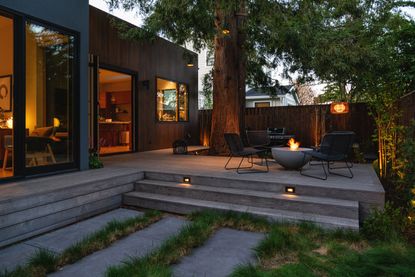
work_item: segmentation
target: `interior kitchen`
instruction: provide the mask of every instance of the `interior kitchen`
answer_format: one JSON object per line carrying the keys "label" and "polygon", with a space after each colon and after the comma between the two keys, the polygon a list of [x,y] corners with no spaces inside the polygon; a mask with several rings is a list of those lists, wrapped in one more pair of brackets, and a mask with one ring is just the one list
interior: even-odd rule
{"label": "interior kitchen", "polygon": [[105,69],[100,69],[99,74],[99,151],[101,155],[128,152],[132,151],[132,114],[133,110],[132,91],[132,76],[127,74]]}

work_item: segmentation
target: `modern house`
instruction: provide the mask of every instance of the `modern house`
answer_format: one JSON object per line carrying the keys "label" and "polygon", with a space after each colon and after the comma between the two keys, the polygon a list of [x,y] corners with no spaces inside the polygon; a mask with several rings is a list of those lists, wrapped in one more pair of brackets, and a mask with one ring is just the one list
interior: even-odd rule
{"label": "modern house", "polygon": [[37,175],[88,169],[89,148],[97,149],[103,154],[151,150],[169,147],[175,139],[190,137],[197,141],[197,130],[192,128],[197,125],[197,65],[187,68],[184,53],[197,59],[196,54],[161,38],[146,42],[134,42],[121,39],[117,29],[110,24],[110,15],[89,6],[87,0],[36,1],[0,0],[0,177],[1,181]]}
{"label": "modern house", "polygon": [[270,94],[262,89],[258,88],[248,89],[246,92],[246,108],[266,107],[287,106],[298,106],[299,102],[296,90],[291,84],[286,86],[280,86],[274,95],[270,95]]}

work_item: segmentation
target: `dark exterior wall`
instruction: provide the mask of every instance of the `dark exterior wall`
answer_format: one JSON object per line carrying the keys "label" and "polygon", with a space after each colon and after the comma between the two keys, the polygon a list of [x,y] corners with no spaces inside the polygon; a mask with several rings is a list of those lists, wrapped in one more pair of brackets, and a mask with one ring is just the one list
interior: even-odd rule
{"label": "dark exterior wall", "polygon": [[[166,40],[158,38],[151,42],[147,41],[137,42],[119,39],[118,31],[110,24],[110,16],[104,12],[90,6],[90,53],[99,56],[100,64],[113,66],[134,71],[138,73],[137,91],[138,95],[138,151],[144,151],[171,147],[172,142],[177,139],[184,138],[190,132],[194,143],[198,143],[198,87],[197,64],[193,67],[187,67],[183,55],[185,49]],[[156,76],[175,81],[186,83],[189,87],[189,122],[157,122],[156,117]],[[143,86],[141,81],[149,81],[149,89]]]}
{"label": "dark exterior wall", "polygon": [[89,7],[88,0],[0,0],[0,8],[4,7],[16,12],[31,16],[38,19],[76,31],[80,33],[80,70],[79,74],[80,78],[80,108],[79,112],[80,116],[80,169],[88,169],[88,79],[88,57]]}

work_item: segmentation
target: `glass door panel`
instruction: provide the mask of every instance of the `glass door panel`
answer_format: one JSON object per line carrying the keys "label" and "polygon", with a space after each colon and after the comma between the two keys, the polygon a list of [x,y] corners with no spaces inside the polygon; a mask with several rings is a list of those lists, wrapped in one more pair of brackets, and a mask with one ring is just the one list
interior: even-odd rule
{"label": "glass door panel", "polygon": [[0,161],[1,159],[0,179],[10,177],[14,175],[13,164],[14,160],[13,147],[13,97],[14,93],[13,88],[13,81],[14,63],[13,59],[14,55],[14,24],[13,19],[2,15],[0,12]]}
{"label": "glass door panel", "polygon": [[74,139],[73,128],[74,118],[73,111],[74,93],[73,89],[74,63],[74,36],[64,34],[32,22],[26,22],[26,125],[25,148],[25,163],[26,167],[46,166],[55,164],[70,163],[74,161]]}

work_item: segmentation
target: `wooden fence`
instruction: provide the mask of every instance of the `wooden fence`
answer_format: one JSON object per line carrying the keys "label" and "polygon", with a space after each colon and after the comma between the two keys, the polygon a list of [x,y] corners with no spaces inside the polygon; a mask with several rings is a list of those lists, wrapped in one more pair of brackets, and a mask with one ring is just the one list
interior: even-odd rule
{"label": "wooden fence", "polygon": [[409,125],[412,120],[415,120],[415,91],[414,91],[402,97],[402,98],[400,102],[400,112],[402,113],[401,124],[404,125]]}
{"label": "wooden fence", "polygon": [[[315,146],[319,145],[322,137],[326,132],[348,130],[354,131],[357,135],[358,141],[365,146],[366,150],[373,149],[372,137],[375,126],[372,118],[368,113],[367,105],[362,103],[350,104],[350,110],[348,114],[338,115],[334,115],[330,113],[330,105],[324,105],[293,106],[281,107],[259,108],[246,108],[246,128],[249,130],[264,130],[269,127],[285,127],[287,134],[293,134],[302,146]],[[199,121],[200,143],[203,145],[208,145],[210,135],[211,119],[211,110],[201,110],[199,113]]]}

